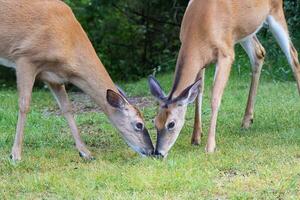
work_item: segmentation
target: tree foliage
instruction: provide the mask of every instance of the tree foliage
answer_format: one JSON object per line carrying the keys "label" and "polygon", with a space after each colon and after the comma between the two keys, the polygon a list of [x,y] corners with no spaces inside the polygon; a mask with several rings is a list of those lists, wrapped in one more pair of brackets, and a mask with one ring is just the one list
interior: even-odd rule
{"label": "tree foliage", "polygon": [[179,48],[179,32],[181,19],[188,1],[189,0],[181,1],[141,0],[83,0],[81,1],[67,1],[73,9],[77,17],[89,35],[99,56],[112,76],[116,79],[130,80],[145,76],[158,70],[166,70],[175,63],[176,55]]}

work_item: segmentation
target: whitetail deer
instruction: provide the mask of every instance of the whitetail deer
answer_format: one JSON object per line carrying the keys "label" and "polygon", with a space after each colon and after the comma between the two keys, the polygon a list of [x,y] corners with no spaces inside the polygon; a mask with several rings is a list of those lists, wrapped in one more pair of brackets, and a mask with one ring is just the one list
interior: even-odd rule
{"label": "whitetail deer", "polygon": [[98,57],[93,47],[86,34],[68,6],[60,0],[0,0],[0,63],[6,66],[16,68],[17,84],[19,95],[19,114],[15,139],[11,156],[13,160],[20,160],[26,116],[28,112],[33,86],[36,79],[40,79],[48,85],[57,101],[61,110],[69,125],[77,147],[81,156],[87,159],[92,158],[91,154],[84,143],[80,138],[79,132],[72,114],[72,110],[64,85],[66,82],[70,82],[92,97],[95,102],[101,107],[110,120],[117,128],[129,146],[139,153],[145,155],[150,155],[154,150],[150,137],[147,130],[144,125],[144,121],[142,116],[137,108],[130,104],[122,92],[117,89]]}
{"label": "whitetail deer", "polygon": [[211,63],[216,63],[216,69],[214,83],[212,93],[211,108],[212,110],[211,121],[206,148],[206,152],[210,153],[215,151],[216,145],[215,139],[217,119],[218,112],[224,90],[230,74],[232,64],[234,60],[234,44],[239,43],[242,45],[249,57],[252,65],[252,82],[245,115],[243,122],[244,127],[249,127],[253,119],[254,104],[260,75],[265,55],[265,51],[255,35],[266,22],[286,56],[293,70],[298,86],[299,93],[300,91],[300,68],[297,52],[292,43],[289,36],[287,25],[284,15],[282,0],[210,0],[191,0],[184,16],[181,29],[180,38],[182,43],[177,62],[175,77],[172,89],[168,96],[165,95],[157,81],[152,77],[149,78],[149,82],[151,93],[157,98],[161,105],[160,111],[155,119],[155,125],[157,129],[157,141],[155,155],[166,156],[168,152],[176,140],[182,128],[186,111],[187,104],[191,103],[197,98],[196,104],[194,130],[192,138],[192,144],[199,144],[202,132],[201,127],[201,106],[203,87],[203,83],[204,68]]}

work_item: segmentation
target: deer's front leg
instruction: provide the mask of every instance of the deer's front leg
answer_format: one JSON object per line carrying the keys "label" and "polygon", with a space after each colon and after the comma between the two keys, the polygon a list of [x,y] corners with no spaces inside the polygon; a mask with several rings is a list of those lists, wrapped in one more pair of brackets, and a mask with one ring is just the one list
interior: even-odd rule
{"label": "deer's front leg", "polygon": [[232,53],[224,55],[221,54],[218,59],[213,89],[212,95],[211,106],[212,111],[210,129],[209,128],[208,140],[206,148],[206,152],[211,153],[215,151],[216,145],[215,137],[216,133],[217,118],[220,105],[225,87],[228,81],[229,76],[230,74],[231,68],[234,58],[234,53],[232,49]]}
{"label": "deer's front leg", "polygon": [[202,104],[204,91],[205,75],[205,69],[202,69],[197,78],[197,79],[201,78],[202,84],[201,82],[200,88],[200,92],[196,99],[195,104],[195,112],[194,125],[193,134],[191,140],[191,144],[194,145],[199,145],[201,141],[202,133]]}
{"label": "deer's front leg", "polygon": [[32,92],[32,90],[37,72],[36,67],[26,59],[21,59],[15,64],[17,65],[16,70],[17,81],[17,85],[19,96],[19,112],[15,138],[12,150],[11,157],[12,160],[17,161],[21,160],[22,145],[23,141],[24,133],[24,129],[26,121],[26,116],[29,111]]}
{"label": "deer's front leg", "polygon": [[83,141],[81,139],[77,126],[72,113],[72,107],[67,95],[64,85],[54,84],[47,83],[55,98],[62,112],[68,123],[75,141],[76,148],[78,149],[80,156],[84,158],[89,160],[94,159],[90,152],[87,148]]}

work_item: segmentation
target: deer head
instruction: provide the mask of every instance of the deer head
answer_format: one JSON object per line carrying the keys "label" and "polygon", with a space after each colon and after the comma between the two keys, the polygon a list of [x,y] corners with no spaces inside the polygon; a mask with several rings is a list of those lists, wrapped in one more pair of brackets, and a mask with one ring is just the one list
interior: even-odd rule
{"label": "deer head", "polygon": [[157,132],[157,140],[155,152],[155,155],[163,157],[166,157],[169,151],[174,144],[179,135],[180,132],[184,124],[186,111],[187,109],[187,105],[193,102],[196,98],[199,92],[199,87],[201,83],[201,79],[197,81],[188,87],[178,96],[173,98],[166,96],[157,80],[151,75],[148,80],[151,93],[156,99],[160,103],[160,108],[158,113],[154,120],[155,125]]}
{"label": "deer head", "polygon": [[113,112],[110,116],[110,119],[117,128],[121,134],[121,135],[130,147],[141,155],[148,156],[154,154],[154,148],[147,129],[146,129],[143,117],[140,112],[137,108],[130,104],[124,92],[118,87],[119,93],[115,92],[112,90],[107,90],[107,95],[106,97],[108,104],[114,108]]}

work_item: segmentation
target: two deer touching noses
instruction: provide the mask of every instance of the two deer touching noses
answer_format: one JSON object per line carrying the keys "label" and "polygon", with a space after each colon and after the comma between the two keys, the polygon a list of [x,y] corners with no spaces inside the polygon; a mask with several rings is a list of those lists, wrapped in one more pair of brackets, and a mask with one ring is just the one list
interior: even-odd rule
{"label": "two deer touching noses", "polygon": [[248,129],[253,121],[254,104],[265,52],[256,35],[263,24],[267,24],[284,53],[293,70],[300,93],[300,68],[297,52],[290,39],[284,13],[282,0],[223,0],[217,1],[191,0],[186,10],[182,23],[180,36],[181,46],[176,67],[172,90],[166,96],[158,81],[153,76],[149,76],[149,85],[151,93],[160,104],[160,109],[154,121],[157,132],[157,142],[154,148],[141,113],[135,106],[131,105],[123,91],[116,87],[98,57],[89,39],[69,7],[60,0],[0,0],[0,64],[5,66],[14,68],[16,72],[19,97],[19,113],[14,144],[12,149],[11,158],[16,161],[21,159],[22,146],[24,134],[24,128],[31,99],[32,90],[35,80],[39,79],[48,85],[69,125],[80,155],[86,159],[94,158],[81,139],[72,113],[72,109],[65,89],[64,84],[70,82],[92,97],[95,102],[99,105],[130,147],[141,155],[148,156],[154,154],[161,157],[166,157],[169,151],[174,144],[184,124],[188,104],[195,102],[195,118],[194,129],[191,142],[197,146],[200,142],[202,133],[201,116],[202,99],[204,84],[205,67],[212,63],[216,63],[216,69],[212,93],[211,105],[212,113],[206,148],[206,152],[211,153],[215,151],[216,145],[216,129],[218,112],[225,87],[228,80],[235,54],[234,49],[235,44],[240,43],[248,55],[252,66],[252,79],[247,106],[242,126]]}

